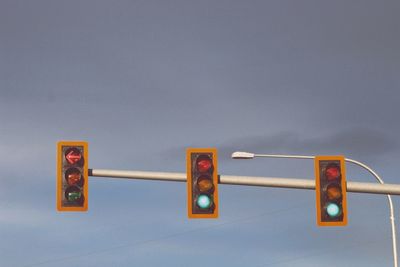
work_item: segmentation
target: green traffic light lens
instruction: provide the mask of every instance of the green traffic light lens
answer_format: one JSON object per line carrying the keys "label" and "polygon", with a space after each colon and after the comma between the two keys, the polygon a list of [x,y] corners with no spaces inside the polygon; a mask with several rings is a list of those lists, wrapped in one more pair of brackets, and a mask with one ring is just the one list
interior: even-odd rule
{"label": "green traffic light lens", "polygon": [[332,218],[338,217],[341,213],[341,209],[340,208],[337,204],[333,203],[329,203],[326,207],[326,211],[329,217],[330,216]]}
{"label": "green traffic light lens", "polygon": [[75,186],[71,186],[67,188],[65,192],[65,197],[67,201],[72,202],[77,202],[82,200],[83,196],[81,191],[79,187]]}
{"label": "green traffic light lens", "polygon": [[68,200],[71,201],[76,201],[80,199],[81,197],[81,192],[69,192],[68,195]]}
{"label": "green traffic light lens", "polygon": [[211,205],[212,203],[210,197],[208,195],[200,194],[196,202],[197,206],[201,208],[202,209],[208,209]]}

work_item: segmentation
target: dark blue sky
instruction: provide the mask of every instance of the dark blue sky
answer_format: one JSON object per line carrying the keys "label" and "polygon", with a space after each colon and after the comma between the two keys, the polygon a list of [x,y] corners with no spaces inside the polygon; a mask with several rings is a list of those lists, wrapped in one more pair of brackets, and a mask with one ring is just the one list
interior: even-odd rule
{"label": "dark blue sky", "polygon": [[[216,220],[188,220],[186,212],[186,188],[184,183],[90,178],[89,213],[57,213],[55,207],[56,143],[60,140],[85,140],[89,142],[89,167],[98,168],[185,172],[185,150],[188,146],[219,148],[219,174],[313,178],[313,162],[261,158],[251,161],[235,161],[229,158],[233,151],[242,150],[260,153],[315,154],[340,154],[368,163],[389,183],[399,183],[398,170],[400,126],[398,122],[400,94],[400,5],[398,1],[129,1],[30,1],[0,0],[0,266],[194,266],[392,266],[390,226],[386,197],[380,195],[348,194],[349,224],[346,228],[317,228],[315,221],[315,193],[311,191],[220,185],[220,218]],[[348,165],[348,180],[374,182],[367,172]],[[396,214],[400,203],[394,196]]]}

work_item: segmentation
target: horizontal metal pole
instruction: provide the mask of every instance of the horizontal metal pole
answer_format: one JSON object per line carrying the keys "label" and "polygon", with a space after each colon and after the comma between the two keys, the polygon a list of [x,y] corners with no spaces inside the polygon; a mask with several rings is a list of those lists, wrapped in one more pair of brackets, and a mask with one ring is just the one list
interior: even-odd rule
{"label": "horizontal metal pole", "polygon": [[[306,189],[315,190],[315,180],[290,178],[264,177],[242,176],[219,175],[219,184],[241,185],[252,186],[275,187],[285,188]],[[187,178],[185,173],[138,171],[109,170],[103,169],[89,169],[89,176],[129,179],[155,180],[164,181],[171,181],[186,182]],[[381,194],[400,195],[400,185],[394,184],[381,184],[375,183],[353,182],[347,181],[347,192],[366,193]]]}

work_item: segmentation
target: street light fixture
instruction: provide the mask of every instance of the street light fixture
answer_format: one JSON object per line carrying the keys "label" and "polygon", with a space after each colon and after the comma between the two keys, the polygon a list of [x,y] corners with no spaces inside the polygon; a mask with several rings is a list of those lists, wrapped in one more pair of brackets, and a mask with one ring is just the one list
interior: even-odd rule
{"label": "street light fixture", "polygon": [[247,152],[235,152],[232,154],[232,158],[235,159],[251,159],[255,157],[255,154]]}

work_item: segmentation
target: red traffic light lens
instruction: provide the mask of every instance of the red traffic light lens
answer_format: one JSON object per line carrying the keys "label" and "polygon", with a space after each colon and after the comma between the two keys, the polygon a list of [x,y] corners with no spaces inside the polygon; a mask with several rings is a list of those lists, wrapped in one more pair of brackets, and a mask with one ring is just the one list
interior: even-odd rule
{"label": "red traffic light lens", "polygon": [[328,166],[325,171],[326,178],[330,181],[338,179],[340,176],[341,175],[340,170],[338,166],[332,165],[334,166]]}
{"label": "red traffic light lens", "polygon": [[208,156],[202,156],[198,158],[196,162],[196,167],[198,171],[202,173],[210,171],[212,169],[213,165],[211,158]]}
{"label": "red traffic light lens", "polygon": [[65,158],[69,164],[75,164],[79,162],[82,158],[82,154],[81,154],[80,150],[74,147],[67,150],[66,150],[65,154]]}

